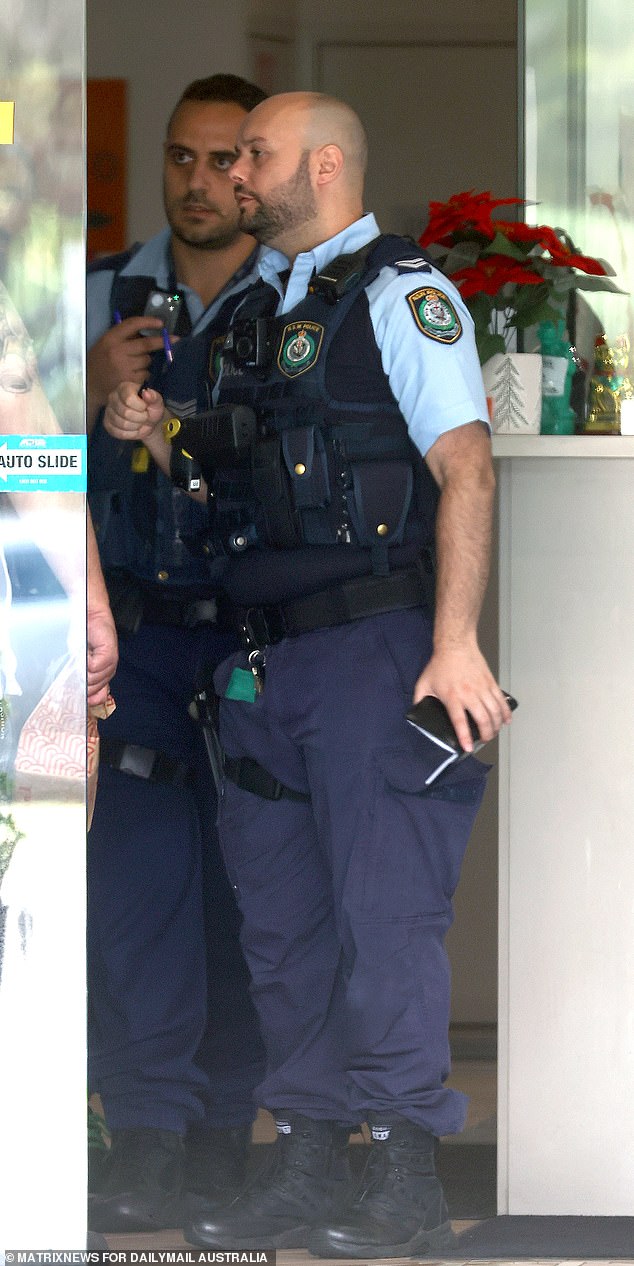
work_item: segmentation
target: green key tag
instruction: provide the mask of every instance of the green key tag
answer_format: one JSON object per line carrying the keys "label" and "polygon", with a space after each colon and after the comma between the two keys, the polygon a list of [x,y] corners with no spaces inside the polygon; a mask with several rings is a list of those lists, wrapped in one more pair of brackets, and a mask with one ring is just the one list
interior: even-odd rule
{"label": "green key tag", "polygon": [[251,670],[246,670],[236,667],[233,670],[225,692],[225,698],[248,702],[254,702],[257,696],[257,689],[255,679]]}

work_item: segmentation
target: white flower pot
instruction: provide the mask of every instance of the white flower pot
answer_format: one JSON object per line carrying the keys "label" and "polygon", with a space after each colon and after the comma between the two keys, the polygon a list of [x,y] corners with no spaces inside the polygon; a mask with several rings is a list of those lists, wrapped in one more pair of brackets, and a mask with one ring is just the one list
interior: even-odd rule
{"label": "white flower pot", "polygon": [[540,354],[512,352],[504,354],[498,353],[489,359],[482,368],[482,373],[493,431],[498,433],[515,434],[538,434],[540,430],[542,395],[542,359]]}

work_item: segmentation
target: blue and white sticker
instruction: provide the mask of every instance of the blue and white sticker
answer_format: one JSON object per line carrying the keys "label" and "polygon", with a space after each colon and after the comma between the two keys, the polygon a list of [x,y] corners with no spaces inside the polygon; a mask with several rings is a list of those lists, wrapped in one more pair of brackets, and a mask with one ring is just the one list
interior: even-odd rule
{"label": "blue and white sticker", "polygon": [[85,493],[87,488],[87,441],[85,435],[40,435],[0,435],[0,492],[73,491]]}

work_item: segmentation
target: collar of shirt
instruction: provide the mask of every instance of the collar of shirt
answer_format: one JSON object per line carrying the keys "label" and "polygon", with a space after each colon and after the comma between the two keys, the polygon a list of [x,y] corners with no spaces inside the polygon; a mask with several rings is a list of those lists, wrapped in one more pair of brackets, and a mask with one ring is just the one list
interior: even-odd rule
{"label": "collar of shirt", "polygon": [[167,227],[143,244],[136,251],[126,266],[122,270],[122,275],[155,277],[158,289],[167,289],[169,285],[170,264],[171,256],[170,252],[171,230]]}
{"label": "collar of shirt", "polygon": [[319,244],[310,251],[298,255],[293,263],[285,290],[279,276],[290,267],[288,258],[279,251],[264,247],[258,266],[260,275],[264,281],[273,286],[280,296],[277,315],[291,311],[306,295],[309,282],[314,272],[318,272],[339,255],[356,251],[374,239],[380,232],[376,219],[372,213],[368,213],[325,242]]}
{"label": "collar of shirt", "polygon": [[[187,301],[193,326],[192,333],[197,335],[213,320],[226,300],[233,295],[242,291],[257,281],[258,277],[258,264],[262,247],[255,247],[242,265],[232,275],[224,287],[212,301],[207,308],[203,309],[199,296],[185,286],[178,286],[187,296]],[[195,316],[193,304],[195,300],[200,314]]]}
{"label": "collar of shirt", "polygon": [[[179,291],[183,294],[192,324],[192,333],[198,334],[215,316],[224,302],[233,294],[240,291],[258,279],[257,267],[262,248],[256,246],[243,264],[231,277],[225,286],[206,308],[197,292],[183,283],[177,283]],[[122,271],[123,274],[131,275],[154,276],[158,289],[168,290],[173,269],[171,250],[171,231],[169,226],[142,245]]]}

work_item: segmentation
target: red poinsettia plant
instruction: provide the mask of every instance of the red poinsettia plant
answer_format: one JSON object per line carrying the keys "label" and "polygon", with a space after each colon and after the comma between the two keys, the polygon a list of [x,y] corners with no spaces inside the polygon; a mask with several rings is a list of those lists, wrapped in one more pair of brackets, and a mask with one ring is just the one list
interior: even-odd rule
{"label": "red poinsettia plant", "polygon": [[504,206],[525,206],[524,200],[517,198],[494,199],[489,192],[471,191],[455,194],[446,202],[430,202],[428,223],[419,241],[437,265],[457,286],[474,320],[478,352],[482,365],[496,352],[508,350],[516,331],[526,329],[543,321],[558,321],[564,316],[571,289],[620,291],[611,279],[615,272],[606,262],[579,253],[563,230],[493,217],[493,211]]}

